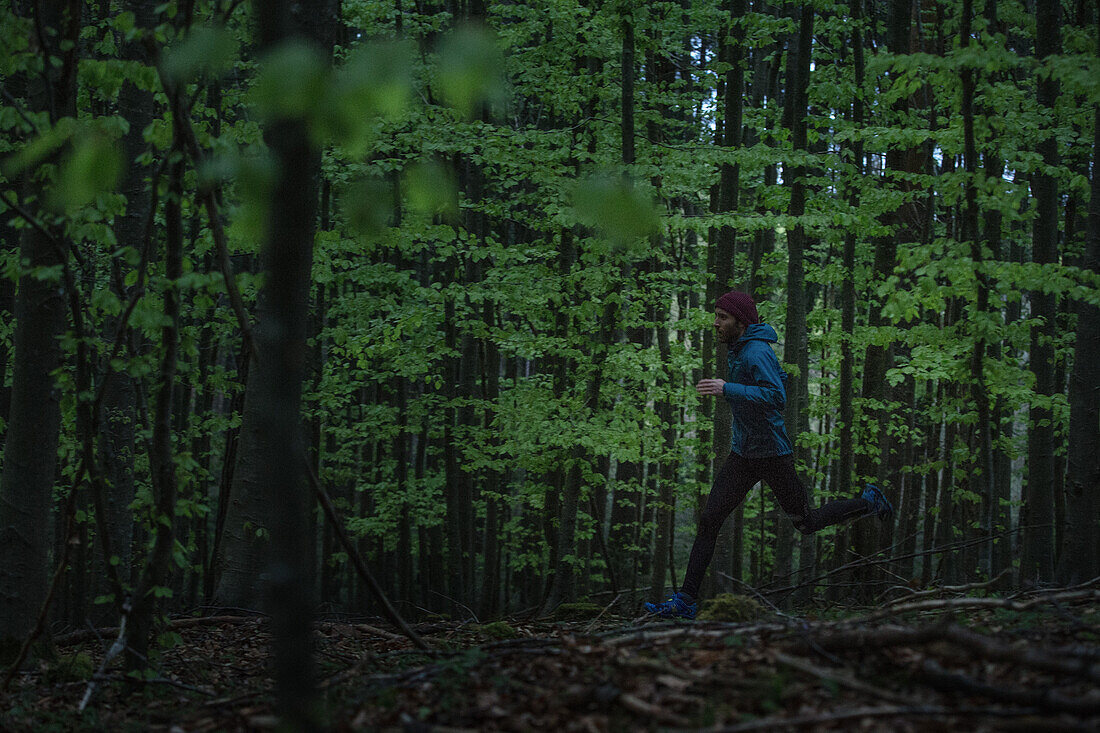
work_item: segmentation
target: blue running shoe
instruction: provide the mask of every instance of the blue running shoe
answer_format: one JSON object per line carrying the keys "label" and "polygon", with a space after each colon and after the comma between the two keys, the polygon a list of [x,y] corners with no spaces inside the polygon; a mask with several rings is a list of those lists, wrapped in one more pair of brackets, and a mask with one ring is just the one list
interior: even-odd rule
{"label": "blue running shoe", "polygon": [[875,485],[868,483],[861,494],[861,498],[868,502],[871,506],[869,514],[874,514],[880,519],[885,521],[890,519],[893,515],[894,510],[892,505]]}
{"label": "blue running shoe", "polygon": [[660,603],[644,603],[645,610],[650,613],[665,618],[673,618],[694,619],[697,612],[697,604],[681,593],[677,592],[665,601]]}

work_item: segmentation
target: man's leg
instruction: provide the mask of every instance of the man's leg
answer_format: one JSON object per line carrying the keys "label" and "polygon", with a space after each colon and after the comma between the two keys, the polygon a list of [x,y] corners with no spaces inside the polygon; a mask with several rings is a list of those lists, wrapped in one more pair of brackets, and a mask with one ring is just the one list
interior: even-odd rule
{"label": "man's leg", "polygon": [[791,519],[796,529],[805,534],[815,532],[821,529],[847,520],[865,516],[872,510],[871,504],[863,498],[843,499],[831,501],[816,509],[811,509],[807,491],[799,479],[795,470],[793,456],[789,455],[770,459],[759,459],[768,465],[761,471],[764,481],[769,484],[781,506]]}
{"label": "man's leg", "polygon": [[718,534],[725,519],[744,499],[747,493],[760,479],[747,460],[732,451],[717,473],[700,519],[695,540],[690,555],[681,592],[696,599],[706,569],[713,555]]}

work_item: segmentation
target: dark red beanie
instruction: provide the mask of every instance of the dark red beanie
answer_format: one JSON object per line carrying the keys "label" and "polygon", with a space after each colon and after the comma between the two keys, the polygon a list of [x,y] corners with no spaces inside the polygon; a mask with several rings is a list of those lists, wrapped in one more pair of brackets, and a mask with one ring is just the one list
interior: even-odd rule
{"label": "dark red beanie", "polygon": [[754,324],[760,322],[754,299],[747,293],[736,291],[730,291],[719,297],[715,307],[725,310],[746,325]]}

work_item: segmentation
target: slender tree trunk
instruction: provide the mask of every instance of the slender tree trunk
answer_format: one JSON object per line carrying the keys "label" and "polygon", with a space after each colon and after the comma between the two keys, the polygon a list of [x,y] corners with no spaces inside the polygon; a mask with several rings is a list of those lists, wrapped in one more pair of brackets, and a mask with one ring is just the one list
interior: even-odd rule
{"label": "slender tree trunk", "polygon": [[[1048,402],[1059,389],[1055,383],[1054,344],[1056,309],[1055,295],[1034,290],[1029,297],[1032,318],[1039,323],[1032,328],[1029,362],[1035,377],[1035,399],[1030,406],[1029,415],[1027,478],[1025,501],[1026,530],[1024,536],[1024,549],[1020,569],[1020,582],[1043,583],[1054,580],[1054,449],[1053,416]],[[1037,208],[1032,240],[1032,261],[1040,266],[1058,261],[1058,183],[1050,171],[1059,165],[1060,159],[1053,128],[1044,130],[1038,147],[1043,163],[1042,168],[1033,172],[1031,182]],[[1036,0],[1035,11],[1037,25],[1036,56],[1039,62],[1060,51],[1060,3],[1055,0]],[[1037,81],[1037,100],[1039,107],[1053,113],[1059,90],[1057,78],[1044,76]]]}
{"label": "slender tree trunk", "polygon": [[[977,408],[977,469],[973,475],[973,488],[981,498],[979,522],[981,535],[988,537],[991,529],[994,497],[991,413],[989,394],[984,375],[986,354],[985,321],[992,316],[987,313],[989,296],[988,277],[984,268],[985,255],[978,234],[977,176],[978,166],[974,127],[975,70],[971,65],[960,70],[962,85],[961,103],[964,133],[964,166],[966,174],[963,240],[969,243],[977,280],[977,301],[971,319],[975,334],[970,377],[971,397]],[[960,18],[963,49],[969,48],[971,41],[972,0],[963,0]],[[981,554],[980,561],[982,571],[990,578],[992,573],[990,546],[987,541],[979,544]]]}
{"label": "slender tree trunk", "polygon": [[[14,309],[12,386],[0,487],[0,581],[0,645],[21,642],[34,625],[47,591],[51,494],[56,474],[60,419],[58,393],[54,385],[54,373],[61,364],[60,336],[65,328],[65,296],[58,283],[29,274],[21,276]],[[36,22],[48,47],[37,49],[45,58],[45,72],[29,79],[29,106],[36,112],[47,112],[51,124],[76,113],[76,52],[82,6],[78,0],[36,5]],[[23,229],[19,257],[33,268],[58,266],[66,260],[70,244],[61,225],[46,224],[43,232],[36,228]],[[45,192],[43,178],[28,174],[24,198],[41,200]]]}
{"label": "slender tree trunk", "polygon": [[[1066,490],[1066,526],[1057,571],[1058,581],[1065,584],[1081,583],[1100,575],[1100,387],[1100,308],[1078,301],[1076,308],[1078,318],[1072,377],[1070,381],[1070,418],[1068,467],[1069,471]],[[1094,108],[1094,138],[1092,171],[1085,250],[1081,265],[1087,271],[1100,272],[1100,104]]]}
{"label": "slender tree trunk", "polygon": [[[807,450],[797,444],[798,436],[807,429],[808,387],[809,370],[806,319],[807,308],[804,265],[805,231],[800,219],[805,213],[806,198],[805,167],[797,164],[785,171],[784,179],[790,179],[791,193],[789,213],[795,224],[787,233],[788,256],[787,277],[787,303],[784,342],[784,361],[794,373],[794,379],[788,381],[785,421],[789,435],[794,443],[797,462],[804,467],[810,464]],[[801,6],[794,76],[789,82],[786,117],[795,154],[804,153],[807,149],[808,88],[811,63],[814,16],[813,6],[807,3]],[[790,575],[793,550],[793,527],[789,522],[779,521],[775,571],[778,578]],[[804,557],[800,573],[803,581],[813,576],[812,543],[803,543]]]}
{"label": "slender tree trunk", "polygon": [[[152,431],[152,445],[149,457],[154,498],[154,541],[153,548],[133,593],[132,610],[126,636],[127,667],[133,671],[147,669],[150,665],[148,652],[160,590],[168,578],[175,539],[176,475],[172,443],[173,432],[171,423],[179,344],[180,294],[173,286],[169,284],[164,293],[164,313],[166,325],[162,328],[162,354]],[[172,284],[182,275],[183,239],[182,222],[183,162],[179,160],[171,165],[168,195],[165,205],[165,278]],[[183,152],[182,135],[177,121],[174,131],[173,152],[180,156]],[[174,114],[179,115],[182,109],[179,90],[168,91]]]}
{"label": "slender tree trunk", "polygon": [[[886,433],[887,414],[882,408],[868,410],[867,416],[872,427],[873,442],[868,452],[861,452],[856,457],[856,471],[859,482],[870,477],[877,482],[882,456],[889,455],[889,439]],[[873,344],[868,346],[865,353],[861,395],[866,403],[881,405],[886,398],[885,377],[891,361],[889,348]],[[881,283],[893,270],[896,260],[897,242],[902,237],[905,218],[898,209],[884,215],[885,222],[893,227],[894,232],[876,238],[872,282]],[[893,0],[890,5],[888,47],[895,54],[906,54],[910,49],[911,4],[908,0]],[[865,521],[852,524],[851,532],[853,551],[861,558],[879,550],[881,532],[878,522]],[[893,145],[886,153],[887,174],[903,171],[907,151]],[[861,568],[852,575],[858,584],[855,595],[860,600],[868,600],[870,596],[870,568]],[[872,327],[877,328],[885,325],[880,304],[872,301],[869,322]],[[898,114],[904,114],[908,108],[907,100],[902,99],[895,104],[894,111]],[[886,185],[904,188],[905,184],[901,181],[888,179]],[[890,487],[884,487],[888,495],[893,493]]]}

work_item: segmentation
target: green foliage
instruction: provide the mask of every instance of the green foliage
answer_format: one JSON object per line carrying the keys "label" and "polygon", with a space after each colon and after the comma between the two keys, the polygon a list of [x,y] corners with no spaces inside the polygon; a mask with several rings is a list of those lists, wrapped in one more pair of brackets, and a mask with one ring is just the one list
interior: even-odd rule
{"label": "green foliage", "polygon": [[435,70],[435,77],[442,99],[466,119],[472,118],[478,106],[482,104],[503,104],[506,89],[502,73],[503,63],[501,54],[495,38],[487,29],[467,25],[459,28],[447,35],[441,46]]}
{"label": "green foliage", "polygon": [[476,631],[490,638],[499,640],[517,638],[521,635],[516,629],[506,622],[502,621],[496,621],[476,627]]}
{"label": "green foliage", "polygon": [[[233,67],[239,51],[237,40],[229,30],[223,27],[207,26],[191,27],[184,37],[175,42],[164,54],[163,69],[167,78],[178,84],[186,84],[200,77],[217,77]],[[120,31],[127,32],[133,29],[133,13],[123,13],[116,22]]]}
{"label": "green foliage", "polygon": [[560,604],[553,612],[553,619],[561,621],[580,621],[592,619],[599,615],[604,609],[600,605],[589,602],[573,602]]}
{"label": "green foliage", "polygon": [[[47,181],[45,200],[20,202],[72,239],[86,336],[63,335],[61,477],[71,480],[78,457],[74,360],[77,347],[139,384],[143,400],[155,392],[167,292],[184,301],[174,440],[181,495],[171,519],[152,511],[148,414],[136,414],[135,512],[143,529],[174,519],[182,535],[173,555],[184,576],[203,564],[198,539],[215,521],[229,433],[241,423],[229,404],[242,389],[239,335],[199,192],[215,188],[237,284],[253,317],[262,278],[255,270],[276,171],[262,137],[278,120],[304,120],[321,152],[325,204],[315,242],[303,417],[317,430],[318,471],[373,560],[390,568],[401,522],[428,531],[446,529],[454,469],[476,487],[469,500],[474,533],[481,533],[490,498],[504,509],[498,534],[514,601],[524,577],[545,578],[563,476],[576,465],[583,480],[578,536],[598,555],[588,496],[607,489],[610,508],[654,507],[661,465],[673,464],[679,554],[694,525],[690,509],[709,484],[710,418],[691,383],[713,369],[701,359],[712,246],[724,226],[737,237],[733,284],[743,286],[756,263],[760,313],[781,331],[786,316],[787,232],[804,229],[809,357],[808,389],[811,430],[796,439],[817,456],[805,469],[820,497],[843,494],[850,481],[830,476],[841,428],[852,431],[856,452],[883,467],[882,438],[907,457],[904,475],[944,471],[947,495],[967,507],[976,495],[962,479],[975,471],[970,360],[979,341],[992,345],[981,374],[1006,429],[1027,405],[1049,406],[1060,437],[1069,427],[1065,396],[1038,396],[1023,356],[1030,351],[1032,292],[1100,306],[1100,278],[1067,255],[1052,265],[1030,263],[1034,203],[1028,180],[1040,168],[1039,135],[1052,130],[1065,163],[1052,172],[1080,215],[1086,210],[1092,104],[1097,101],[1095,28],[1066,27],[1065,52],[1038,65],[1027,50],[1035,25],[1020,4],[999,4],[1009,35],[979,30],[971,48],[909,54],[877,44],[861,80],[833,49],[849,47],[851,19],[819,11],[809,117],[810,150],[796,152],[775,98],[744,108],[745,144],[736,150],[713,144],[726,114],[715,94],[728,69],[709,39],[730,26],[718,3],[677,6],[488,3],[483,25],[463,25],[444,8],[346,0],[341,8],[349,33],[331,61],[314,47],[294,42],[258,56],[251,20],[199,2],[193,27],[178,29],[169,3],[153,29],[140,28],[129,11],[87,26],[78,76],[81,109],[75,118],[33,112],[17,81],[42,73],[30,22],[6,10],[0,29],[0,78],[15,97],[0,104],[0,170],[11,193],[18,179]],[[165,173],[174,130],[156,68],[131,58],[126,45],[147,40],[165,48],[158,64],[186,101],[202,160],[185,159],[186,272],[175,282],[163,278]],[[1005,163],[1005,173],[975,181],[980,212],[1002,216],[999,242],[985,242],[980,266],[958,225],[965,195],[959,71],[977,68],[977,143],[982,154]],[[784,14],[750,12],[735,27],[745,32],[752,90],[770,54],[784,85],[785,45],[797,24]],[[840,293],[848,278],[856,290],[854,425],[839,427]],[[766,578],[774,561],[775,504],[767,492],[745,504],[746,559]],[[626,9],[636,31],[634,165],[622,166],[621,33]],[[876,345],[892,350],[886,385],[913,397],[860,398],[864,357]],[[603,538],[644,572],[653,534],[649,518],[630,514],[628,530]],[[63,268],[30,266],[13,251],[1,254],[4,277],[63,282]],[[151,93],[152,122],[134,131],[119,98],[128,84]],[[131,170],[151,189],[157,169],[160,210],[135,212],[132,191],[113,193]],[[722,164],[739,166],[739,210],[713,214]],[[810,194],[804,216],[789,216],[790,170],[805,165]],[[1035,79],[1047,73],[1064,91],[1052,115],[1034,104]],[[116,323],[134,296],[125,349],[108,363]],[[1068,370],[1074,323],[1059,322],[1055,359]],[[896,260],[880,278],[873,268],[882,241],[897,245]],[[849,233],[856,239],[856,270],[845,273],[839,253]],[[883,159],[909,150],[911,171],[883,171]],[[949,425],[956,440],[924,458],[925,445]],[[1015,436],[997,436],[998,449],[1020,456],[1022,417]],[[117,235],[124,217],[135,217],[151,238]],[[856,170],[848,145],[861,141],[873,167]],[[865,123],[854,125],[850,106],[857,89],[863,92]],[[430,546],[414,529],[408,550],[419,563]],[[983,277],[994,305],[984,314],[976,306]],[[0,343],[11,348],[11,319],[2,320]],[[630,464],[637,477],[612,480],[612,471]],[[127,132],[140,133],[135,150],[123,147]],[[590,559],[567,547],[579,568]]]}
{"label": "green foliage", "polygon": [[59,684],[88,681],[96,670],[93,661],[89,654],[82,652],[71,652],[73,653],[60,654],[46,665],[43,671],[43,679],[50,684]]}

